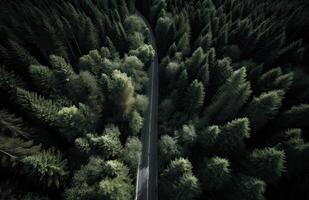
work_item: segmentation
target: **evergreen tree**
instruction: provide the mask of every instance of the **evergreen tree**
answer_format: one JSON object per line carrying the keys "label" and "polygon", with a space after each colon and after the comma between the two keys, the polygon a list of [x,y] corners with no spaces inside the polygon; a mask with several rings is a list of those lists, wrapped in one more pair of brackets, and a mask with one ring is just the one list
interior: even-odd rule
{"label": "evergreen tree", "polygon": [[265,182],[255,178],[242,175],[238,175],[235,179],[233,183],[231,192],[226,195],[228,200],[229,199],[234,200],[238,199],[245,200],[245,199],[252,200],[263,200],[265,199],[264,194],[266,185]]}
{"label": "evergreen tree", "polygon": [[21,107],[21,109],[34,119],[44,123],[51,126],[55,125],[57,118],[58,113],[60,109],[57,105],[50,100],[47,100],[40,96],[36,93],[32,93],[23,89],[19,88],[17,88],[16,93],[16,101],[17,105]]}
{"label": "evergreen tree", "polygon": [[120,134],[120,133],[117,127],[112,126],[105,128],[105,129],[102,135],[90,134],[86,134],[86,136],[81,138],[76,138],[75,143],[79,149],[83,152],[87,153],[89,155],[99,155],[103,158],[107,159],[111,159],[116,157],[120,154],[122,150],[122,146],[119,138]]}
{"label": "evergreen tree", "polygon": [[60,152],[55,152],[54,150],[48,149],[50,150],[39,152],[36,153],[36,154],[24,157],[21,161],[22,162],[27,173],[35,176],[40,177],[40,181],[46,182],[48,187],[54,185],[58,187],[62,184],[67,174],[66,169],[67,161],[62,159]]}
{"label": "evergreen tree", "polygon": [[115,106],[114,109],[116,114],[121,116],[124,117],[129,114],[131,110],[134,103],[134,99],[133,95],[134,89],[131,78],[128,77],[125,73],[121,73],[121,72],[117,70],[112,73],[111,87],[110,92],[111,90],[111,100],[118,99],[118,101],[114,102]]}
{"label": "evergreen tree", "polygon": [[239,152],[243,151],[245,147],[244,139],[248,138],[250,137],[249,128],[249,122],[247,118],[239,118],[241,119],[236,119],[228,123],[221,128],[221,131],[219,135],[218,134],[217,145],[218,145],[217,150],[221,150],[219,152],[223,154],[228,155]]}
{"label": "evergreen tree", "polygon": [[126,143],[121,156],[124,163],[126,163],[130,169],[133,173],[134,174],[139,166],[138,165],[142,149],[142,144],[140,140],[136,137],[131,137],[127,139]]}
{"label": "evergreen tree", "polygon": [[207,119],[212,122],[220,123],[234,118],[242,107],[247,101],[251,93],[250,83],[246,81],[246,68],[241,68],[233,73],[230,78],[226,82],[226,83],[219,88],[217,92],[212,99],[212,103],[205,109],[205,114]]}
{"label": "evergreen tree", "polygon": [[[302,119],[307,119],[307,117],[309,113],[309,105],[307,104],[300,104],[302,105],[295,106],[284,112],[280,118],[279,119],[280,121],[284,121],[286,123],[280,123],[280,126],[283,127],[287,127],[302,128],[306,127],[309,125]],[[278,122],[279,124],[279,121]]]}
{"label": "evergreen tree", "polygon": [[250,156],[251,163],[250,164],[252,165],[251,169],[251,173],[255,176],[259,178],[260,178],[266,182],[273,182],[277,180],[282,174],[284,171],[284,169],[285,155],[283,151],[279,151],[273,148],[265,148],[267,149],[263,149],[259,150],[259,149],[253,151]]}
{"label": "evergreen tree", "polygon": [[132,135],[136,136],[137,135],[139,134],[142,128],[144,123],[144,119],[142,118],[138,112],[135,111],[131,112],[131,113],[129,117],[129,126],[131,129]]}
{"label": "evergreen tree", "polygon": [[159,142],[159,155],[160,165],[164,166],[166,164],[171,160],[172,160],[179,156],[181,152],[181,147],[177,144],[177,140],[174,138],[167,135],[162,135]]}
{"label": "evergreen tree", "polygon": [[195,50],[191,58],[187,60],[185,64],[188,72],[192,77],[190,78],[192,78],[196,77],[199,70],[204,61],[205,57],[205,56],[204,52],[202,48],[199,48]]}
{"label": "evergreen tree", "polygon": [[282,90],[275,90],[266,93],[262,93],[259,97],[255,97],[249,104],[247,107],[244,115],[247,116],[251,124],[251,128],[254,132],[261,128],[262,127],[277,114],[281,106],[284,93]]}
{"label": "evergreen tree", "polygon": [[217,157],[215,157],[208,159],[204,159],[200,167],[199,177],[202,183],[203,188],[210,191],[212,190],[216,190],[220,189],[225,186],[224,185],[228,183],[231,177],[230,166],[229,160]]}
{"label": "evergreen tree", "polygon": [[161,175],[161,181],[159,187],[160,187],[160,191],[159,195],[161,195],[167,199],[174,199],[175,197],[178,199],[193,199],[198,195],[200,191],[199,184],[197,178],[193,175],[192,170],[192,166],[191,164],[188,160],[181,158],[172,161],[169,165],[167,169],[165,169]]}
{"label": "evergreen tree", "polygon": [[205,93],[203,84],[199,82],[196,80],[194,80],[190,85],[190,86],[188,89],[186,94],[184,107],[186,111],[187,114],[188,112],[188,116],[192,116],[192,114],[196,113],[203,105],[204,103]]}

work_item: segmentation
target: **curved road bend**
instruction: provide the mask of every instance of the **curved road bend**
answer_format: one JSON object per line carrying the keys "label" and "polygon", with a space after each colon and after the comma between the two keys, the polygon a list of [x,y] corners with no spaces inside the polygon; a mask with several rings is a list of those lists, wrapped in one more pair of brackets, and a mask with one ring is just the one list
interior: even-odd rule
{"label": "curved road bend", "polygon": [[153,61],[149,69],[150,83],[147,89],[147,94],[149,98],[149,104],[145,116],[145,121],[143,129],[141,135],[141,141],[143,146],[138,168],[137,176],[136,189],[136,193],[135,200],[158,200],[157,189],[158,185],[157,154],[157,125],[158,103],[158,58],[156,45],[156,41],[151,27],[148,21],[142,14],[137,11],[136,15],[143,19],[149,30],[149,38],[151,44],[155,50],[155,56]]}

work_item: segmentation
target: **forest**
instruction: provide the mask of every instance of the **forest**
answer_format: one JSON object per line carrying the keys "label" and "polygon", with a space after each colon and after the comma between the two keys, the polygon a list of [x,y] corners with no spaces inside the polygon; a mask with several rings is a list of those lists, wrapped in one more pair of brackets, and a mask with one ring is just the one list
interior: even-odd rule
{"label": "forest", "polygon": [[[309,199],[309,2],[305,0],[13,0],[0,0],[0,199],[7,200],[227,200],[280,200]],[[137,196],[142,153],[145,146],[142,135],[154,133],[156,126],[146,133],[144,129],[150,121],[145,117],[149,112],[149,107],[158,110],[158,139],[148,143],[157,144],[157,193],[154,197],[141,198]],[[149,89],[152,83],[150,73],[154,66],[158,68],[159,87],[158,106],[153,108]],[[155,46],[150,42],[152,33],[155,38]],[[154,61],[157,57],[159,63],[157,67]]]}

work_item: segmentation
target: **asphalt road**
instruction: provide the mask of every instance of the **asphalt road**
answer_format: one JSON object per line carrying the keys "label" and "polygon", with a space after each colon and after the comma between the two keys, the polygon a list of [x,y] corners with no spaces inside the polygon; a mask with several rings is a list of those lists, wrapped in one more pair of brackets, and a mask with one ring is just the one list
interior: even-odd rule
{"label": "asphalt road", "polygon": [[149,30],[150,34],[150,43],[154,48],[156,53],[153,61],[149,69],[149,74],[150,78],[149,85],[147,89],[147,94],[149,98],[149,104],[145,116],[144,126],[141,135],[141,141],[143,145],[142,152],[139,163],[137,175],[136,190],[136,195],[135,200],[157,200],[158,198],[157,192],[158,184],[158,173],[157,138],[157,125],[158,103],[158,58],[155,38],[151,27],[146,18],[138,12],[136,14],[143,19],[147,26]]}

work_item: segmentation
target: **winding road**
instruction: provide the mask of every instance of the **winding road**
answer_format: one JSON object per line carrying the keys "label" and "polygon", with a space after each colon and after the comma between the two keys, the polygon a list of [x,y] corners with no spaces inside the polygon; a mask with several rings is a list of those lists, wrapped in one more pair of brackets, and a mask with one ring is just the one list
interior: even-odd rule
{"label": "winding road", "polygon": [[148,21],[142,14],[137,11],[136,15],[143,19],[149,30],[149,41],[155,50],[155,56],[150,66],[149,71],[150,79],[149,84],[147,90],[147,94],[149,98],[149,104],[145,116],[145,121],[141,136],[141,141],[143,146],[138,168],[136,186],[136,193],[135,200],[157,200],[158,198],[157,192],[158,184],[158,175],[157,146],[157,125],[158,103],[158,58],[156,45],[156,41],[151,27]]}

